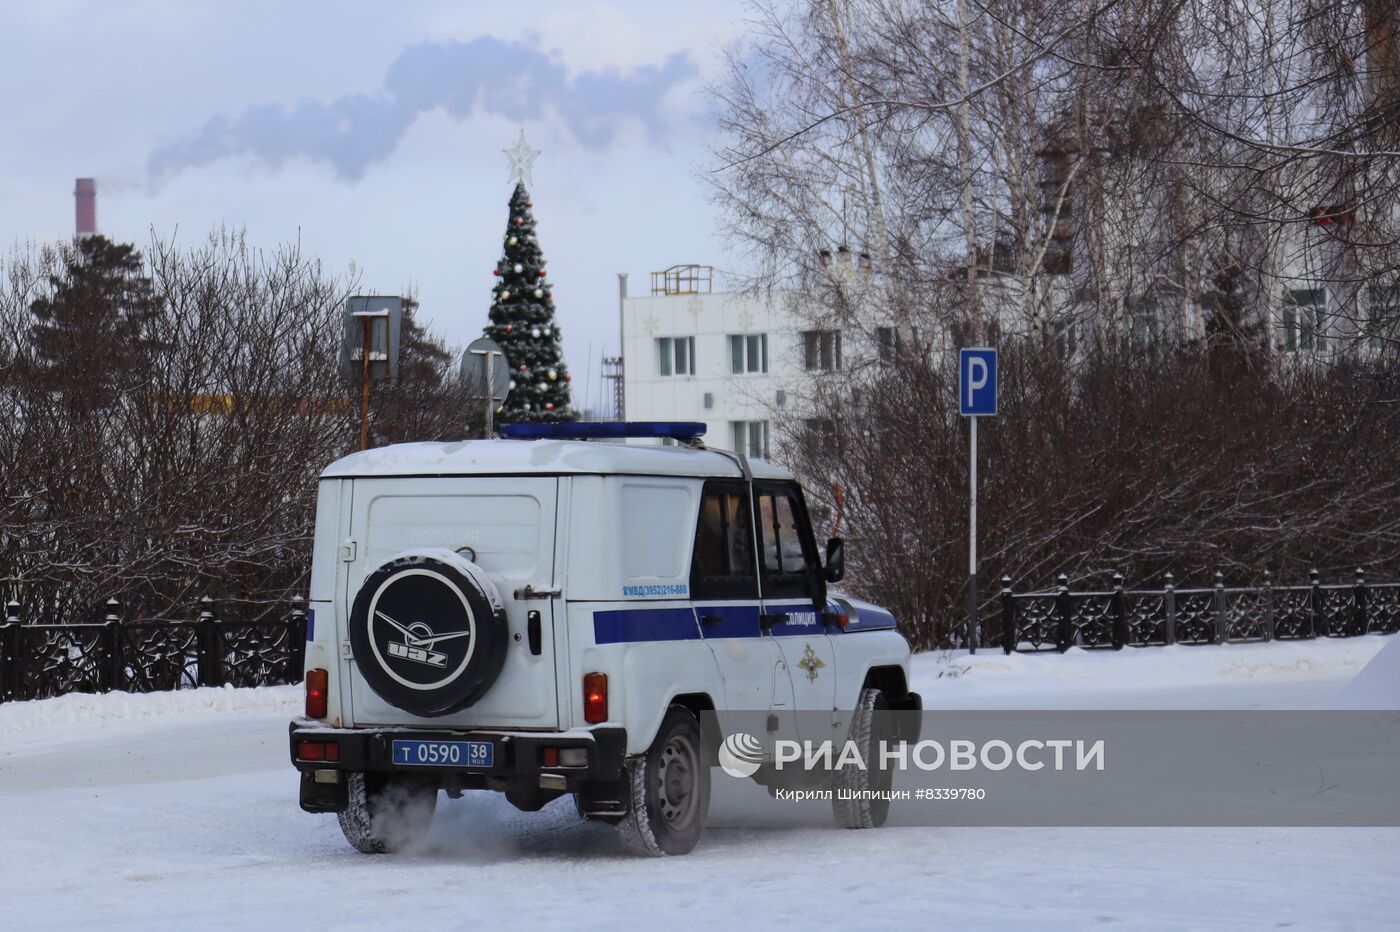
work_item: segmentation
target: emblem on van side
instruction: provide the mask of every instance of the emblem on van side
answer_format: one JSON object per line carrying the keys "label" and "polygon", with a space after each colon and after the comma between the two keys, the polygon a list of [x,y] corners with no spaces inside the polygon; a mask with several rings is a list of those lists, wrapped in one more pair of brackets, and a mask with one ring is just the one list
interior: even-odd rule
{"label": "emblem on van side", "polygon": [[438,642],[467,636],[469,632],[463,631],[436,636],[430,626],[422,621],[405,626],[381,611],[376,610],[375,615],[400,632],[404,641],[386,641],[388,653],[393,657],[410,661],[441,669],[446,668],[447,654],[432,650]]}
{"label": "emblem on van side", "polygon": [[809,680],[815,682],[819,675],[818,671],[825,667],[825,663],[817,656],[810,643],[806,643],[803,656],[797,666],[805,671]]}

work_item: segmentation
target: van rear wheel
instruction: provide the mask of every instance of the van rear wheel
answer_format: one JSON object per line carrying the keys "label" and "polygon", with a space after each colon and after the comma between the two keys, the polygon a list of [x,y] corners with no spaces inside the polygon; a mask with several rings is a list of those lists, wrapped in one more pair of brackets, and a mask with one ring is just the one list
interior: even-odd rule
{"label": "van rear wheel", "polygon": [[655,740],[646,753],[627,763],[630,796],[628,812],[618,825],[619,835],[625,847],[632,853],[647,856],[682,855],[694,849],[703,831],[710,799],[710,759],[703,742],[698,721],[689,709],[673,705],[668,709]]}
{"label": "van rear wheel", "polygon": [[338,813],[340,827],[347,840],[360,852],[368,854],[395,853],[422,838],[430,827],[435,811],[438,785],[420,778],[374,773],[347,773],[347,807]]}

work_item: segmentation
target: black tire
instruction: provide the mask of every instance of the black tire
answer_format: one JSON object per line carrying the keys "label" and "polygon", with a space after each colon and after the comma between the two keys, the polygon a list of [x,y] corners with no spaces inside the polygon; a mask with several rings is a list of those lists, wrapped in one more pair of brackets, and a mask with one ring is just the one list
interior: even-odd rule
{"label": "black tire", "polygon": [[833,777],[833,812],[836,822],[843,827],[855,829],[879,828],[887,820],[889,806],[888,794],[892,783],[892,771],[882,766],[880,743],[882,738],[888,741],[892,730],[886,720],[887,701],[880,689],[868,688],[861,691],[852,720],[848,740],[855,742],[858,751],[868,766],[864,770],[851,765],[837,770]]}
{"label": "black tire", "polygon": [[338,813],[340,827],[347,840],[360,852],[368,854],[394,853],[419,840],[427,833],[434,815],[438,788],[436,783],[418,778],[359,772],[347,774],[347,807]]}
{"label": "black tire", "polygon": [[627,761],[627,774],[630,784],[629,812],[618,824],[619,837],[630,852],[644,856],[684,855],[694,849],[704,829],[710,798],[710,758],[705,748],[698,721],[688,709],[673,705],[668,709],[652,745],[645,754]]}
{"label": "black tire", "polygon": [[503,604],[491,582],[479,568],[463,558],[451,560],[415,555],[392,561],[368,575],[354,600],[349,620],[349,634],[356,665],[373,691],[392,705],[419,716],[442,716],[470,706],[493,685],[504,664],[509,635]]}

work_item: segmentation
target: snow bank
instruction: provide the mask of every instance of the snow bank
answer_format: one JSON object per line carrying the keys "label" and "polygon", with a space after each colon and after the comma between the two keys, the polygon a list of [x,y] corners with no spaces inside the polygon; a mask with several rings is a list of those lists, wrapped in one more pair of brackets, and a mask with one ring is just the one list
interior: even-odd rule
{"label": "snow bank", "polygon": [[[912,686],[923,695],[926,708],[1310,708],[1400,709],[1400,636],[1213,646],[1176,646],[1096,652],[1073,649],[1065,654],[1003,654],[999,651],[925,653],[912,658]],[[300,713],[303,693],[300,685],[252,688],[204,688],[154,693],[71,694],[60,698],[0,704],[0,737],[25,735],[47,730],[102,729],[114,724],[271,714],[292,717]]]}
{"label": "snow bank", "polygon": [[[1324,708],[1386,645],[1398,642],[1400,637],[1369,637],[1241,644],[1129,648],[1119,652],[1072,649],[1064,654],[1053,653],[1004,655],[999,649],[971,655],[963,651],[922,654],[913,658],[913,688],[922,693],[926,708],[1086,708],[1090,709],[1195,708]],[[1400,675],[1392,671],[1391,682],[1400,682]]]}
{"label": "snow bank", "polygon": [[134,723],[153,719],[178,720],[211,717],[227,718],[232,714],[268,712],[284,712],[289,718],[300,713],[303,692],[300,686],[237,688],[225,686],[140,694],[120,692],[104,694],[73,694],[49,699],[0,703],[0,736],[20,735],[50,728],[98,728],[115,722]]}
{"label": "snow bank", "polygon": [[1332,703],[1331,708],[1347,710],[1400,710],[1400,638],[1393,638],[1343,689]]}

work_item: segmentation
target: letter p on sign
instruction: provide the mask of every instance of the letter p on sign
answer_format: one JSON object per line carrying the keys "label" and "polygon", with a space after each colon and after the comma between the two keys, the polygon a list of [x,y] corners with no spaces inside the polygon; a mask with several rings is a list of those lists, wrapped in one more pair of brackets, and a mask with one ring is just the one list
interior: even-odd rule
{"label": "letter p on sign", "polygon": [[998,394],[997,349],[991,348],[962,348],[960,352],[959,403],[959,414],[966,416],[991,416],[997,414]]}

